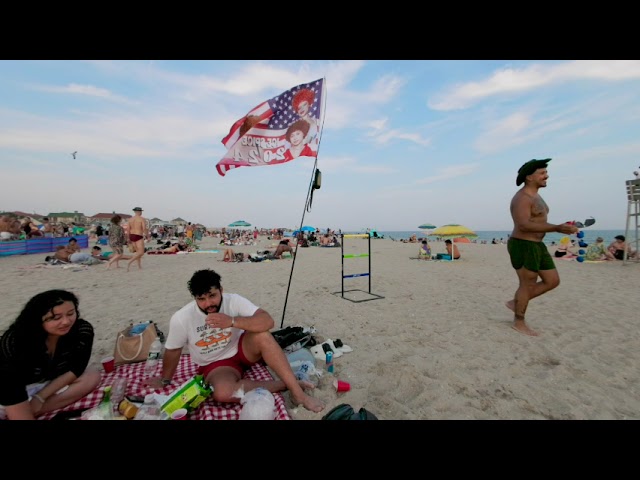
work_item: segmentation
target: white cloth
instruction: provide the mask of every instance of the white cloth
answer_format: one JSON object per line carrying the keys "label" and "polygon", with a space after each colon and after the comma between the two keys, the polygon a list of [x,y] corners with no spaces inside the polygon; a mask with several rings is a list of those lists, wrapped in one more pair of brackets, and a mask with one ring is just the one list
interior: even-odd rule
{"label": "white cloth", "polygon": [[[199,309],[195,299],[175,313],[170,320],[169,331],[165,344],[165,349],[175,349],[182,348],[187,345],[192,361],[198,365],[207,365],[215,361],[226,359],[232,357],[237,353],[239,340],[243,330],[236,328],[230,328],[222,329],[209,327],[205,322],[206,314]],[[240,295],[231,293],[223,293],[222,309],[221,313],[234,317],[238,316],[245,317],[252,316],[259,307]]]}

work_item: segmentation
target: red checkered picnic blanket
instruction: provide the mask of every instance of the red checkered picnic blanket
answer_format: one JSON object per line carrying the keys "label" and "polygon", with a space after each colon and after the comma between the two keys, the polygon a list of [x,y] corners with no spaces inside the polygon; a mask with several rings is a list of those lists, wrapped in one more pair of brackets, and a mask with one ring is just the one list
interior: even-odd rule
{"label": "red checkered picnic blanket", "polygon": [[[160,390],[155,390],[143,384],[144,378],[144,362],[121,365],[117,367],[114,372],[108,374],[103,373],[101,382],[98,388],[83,398],[65,408],[50,412],[37,418],[45,421],[51,419],[58,413],[63,411],[84,410],[97,406],[104,396],[104,388],[112,383],[115,377],[121,376],[128,379],[127,395],[145,396],[150,393],[157,393],[165,395],[169,395],[176,390],[176,387],[191,379],[197,372],[197,365],[190,361],[190,355],[182,355],[173,380],[173,385],[167,386]],[[223,403],[214,401],[210,396],[189,415],[189,420],[237,420],[243,406],[239,403]],[[273,379],[268,369],[260,364],[255,364],[251,369],[247,371],[244,377],[252,380],[265,381]],[[275,420],[289,420],[290,417],[286,409],[284,398],[279,392],[274,394],[277,415]]]}

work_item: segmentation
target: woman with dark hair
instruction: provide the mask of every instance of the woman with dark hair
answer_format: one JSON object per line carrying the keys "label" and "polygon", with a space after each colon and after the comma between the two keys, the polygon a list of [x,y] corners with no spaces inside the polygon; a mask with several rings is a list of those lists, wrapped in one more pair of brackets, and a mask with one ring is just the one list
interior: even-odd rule
{"label": "woman with dark hair", "polygon": [[111,269],[111,265],[115,263],[115,268],[119,268],[119,260],[128,260],[133,257],[124,255],[124,246],[127,242],[123,227],[120,224],[122,219],[120,215],[116,214],[111,219],[111,225],[109,229],[109,245],[112,249],[113,253],[107,264],[107,269]]}
{"label": "woman with dark hair", "polygon": [[288,128],[285,135],[286,140],[290,143],[290,147],[284,152],[284,158],[287,162],[300,156],[307,156],[314,157],[316,154],[308,144],[304,143],[305,137],[309,130],[309,125],[306,121],[301,119],[291,124]]}
{"label": "woman with dark hair", "polygon": [[97,369],[87,366],[91,356],[94,334],[92,324],[80,318],[77,296],[67,290],[49,290],[34,296],[26,304],[16,319],[0,339],[0,418],[6,417],[11,420],[32,419],[39,415],[68,406],[93,391],[101,382],[101,374]]}

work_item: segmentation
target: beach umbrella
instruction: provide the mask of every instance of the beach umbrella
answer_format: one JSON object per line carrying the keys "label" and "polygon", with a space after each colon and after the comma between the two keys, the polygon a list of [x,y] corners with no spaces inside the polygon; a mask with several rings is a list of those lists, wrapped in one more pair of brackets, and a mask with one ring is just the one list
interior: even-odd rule
{"label": "beach umbrella", "polygon": [[316,230],[316,228],[311,226],[303,226],[300,230],[296,230],[293,232],[293,236],[297,236],[298,233],[303,232],[315,232]]}
{"label": "beach umbrella", "polygon": [[448,224],[437,228],[430,231],[428,235],[432,236],[436,236],[440,237],[444,239],[450,239],[458,237],[475,238],[477,237],[477,234],[469,228],[459,224]]}
{"label": "beach umbrella", "polygon": [[228,227],[234,228],[249,227],[251,226],[251,224],[243,220],[238,220],[228,225]]}
{"label": "beach umbrella", "polygon": [[436,227],[435,225],[428,223],[422,223],[418,228],[422,230],[428,230],[435,229]]}

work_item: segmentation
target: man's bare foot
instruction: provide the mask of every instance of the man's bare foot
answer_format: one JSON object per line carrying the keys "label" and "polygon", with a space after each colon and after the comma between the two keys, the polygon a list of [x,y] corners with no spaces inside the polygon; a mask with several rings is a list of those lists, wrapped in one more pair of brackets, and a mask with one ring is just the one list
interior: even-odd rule
{"label": "man's bare foot", "polygon": [[325,408],[324,402],[321,401],[321,400],[306,394],[304,392],[302,398],[293,398],[293,394],[292,397],[293,403],[297,406],[301,404],[308,410],[317,413],[321,411]]}
{"label": "man's bare foot", "polygon": [[539,336],[539,333],[529,328],[524,321],[516,321],[512,326],[512,328],[520,333],[531,336]]}
{"label": "man's bare foot", "polygon": [[304,390],[311,390],[315,389],[315,385],[310,381],[306,380],[299,380],[298,383],[302,388]]}
{"label": "man's bare foot", "polygon": [[509,309],[515,313],[515,299],[514,301],[513,299],[506,302],[505,301],[505,306]]}

